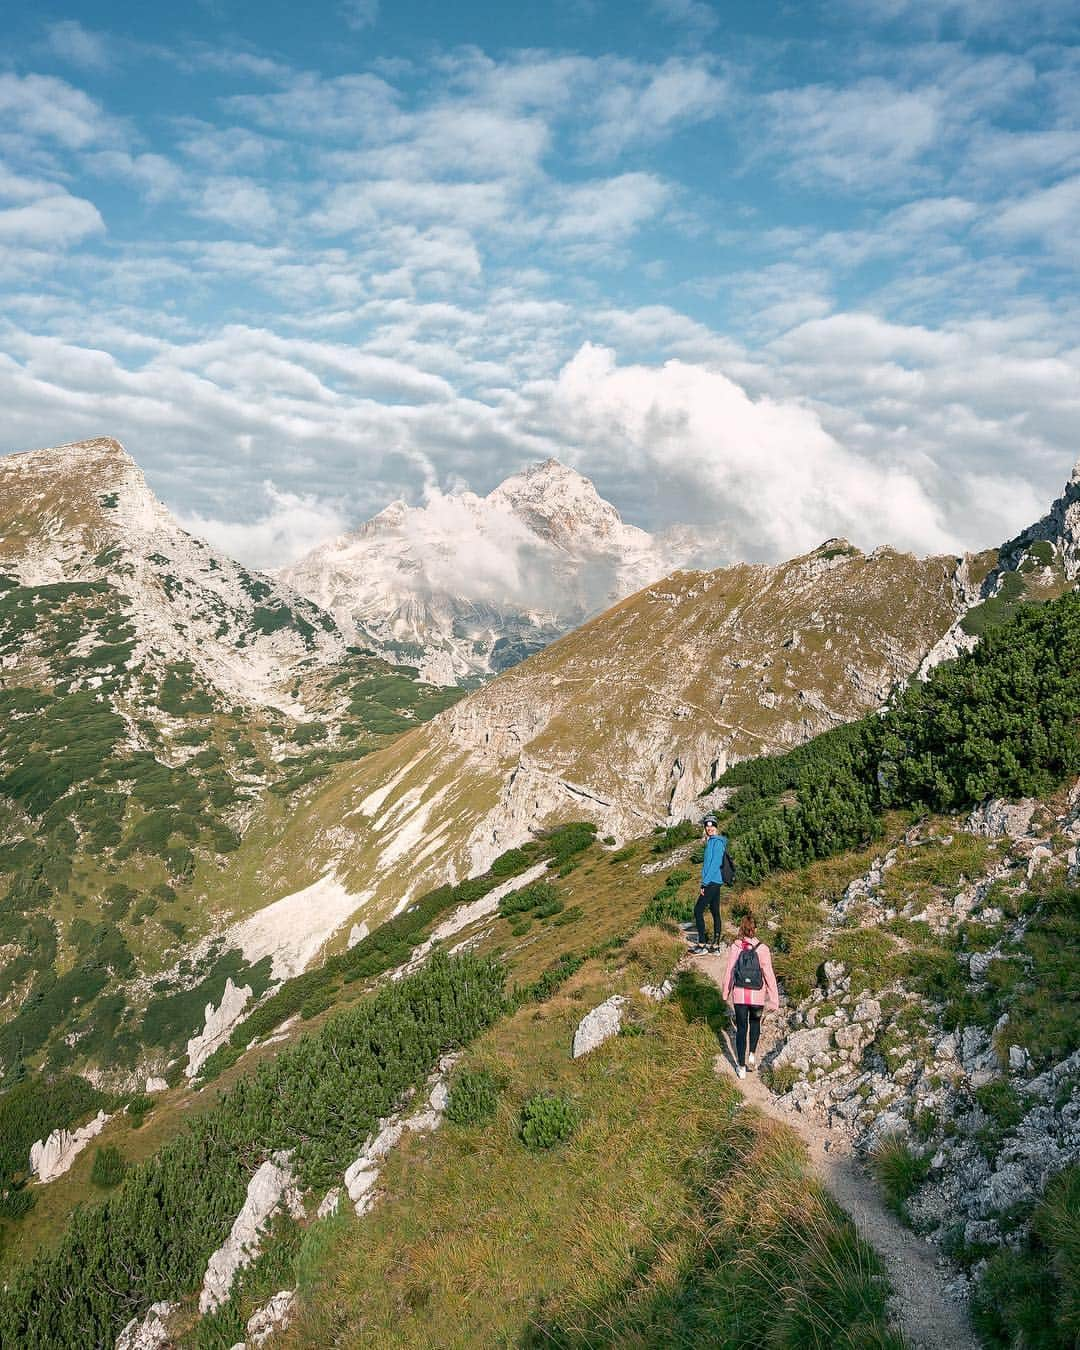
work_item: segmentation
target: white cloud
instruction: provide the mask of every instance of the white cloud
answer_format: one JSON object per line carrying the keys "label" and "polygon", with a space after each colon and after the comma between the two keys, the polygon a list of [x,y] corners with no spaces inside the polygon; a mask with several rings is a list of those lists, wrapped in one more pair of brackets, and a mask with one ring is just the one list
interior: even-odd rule
{"label": "white cloud", "polygon": [[257,233],[265,233],[273,229],[278,220],[278,204],[270,190],[251,179],[236,177],[218,177],[208,180],[201,190],[197,204],[192,207],[193,213],[203,218],[219,222],[237,231],[251,230]]}
{"label": "white cloud", "polygon": [[669,198],[670,188],[659,177],[646,173],[626,173],[615,177],[559,187],[553,191],[551,232],[558,239],[598,237],[601,241],[618,241],[626,238],[659,213]]}
{"label": "white cloud", "polygon": [[715,29],[719,21],[715,12],[710,5],[701,0],[651,0],[650,8],[658,15],[688,29],[693,33],[703,35]]}
{"label": "white cloud", "polygon": [[650,144],[665,140],[678,127],[692,125],[716,116],[730,97],[727,83],[715,75],[708,62],[671,59],[658,68],[641,68],[631,71],[617,68],[601,85],[596,102],[596,121],[581,132],[581,140],[590,156],[598,159],[616,155],[632,144]]}
{"label": "white cloud", "polygon": [[355,31],[362,31],[375,25],[379,14],[379,0],[346,0],[341,8],[342,15],[348,27]]}
{"label": "white cloud", "polygon": [[763,100],[775,123],[774,150],[784,158],[789,172],[801,181],[812,182],[821,176],[849,187],[894,185],[898,174],[907,178],[922,156],[935,145],[941,133],[943,95],[935,90],[908,91],[875,76],[844,88],[816,85],[774,92]]}
{"label": "white cloud", "polygon": [[881,466],[850,453],[825,430],[816,413],[794,401],[749,398],[743,389],[720,372],[673,360],[658,366],[619,366],[613,351],[585,344],[549,387],[536,391],[561,441],[580,448],[578,458],[597,456],[636,480],[662,480],[668,500],[684,499],[686,520],[711,526],[737,557],[778,558],[808,550],[829,537],[843,535],[869,548],[885,540],[926,551],[947,548],[950,542],[934,503],[915,477],[898,465]]}
{"label": "white cloud", "polygon": [[74,244],[92,235],[103,233],[105,229],[104,221],[96,207],[86,199],[75,197],[61,189],[57,189],[28,203],[0,211],[0,242],[20,241],[46,247]]}
{"label": "white cloud", "polygon": [[1015,238],[1035,238],[1074,262],[1080,253],[1080,174],[1033,193],[1005,206],[991,223],[991,229],[1000,234]]}
{"label": "white cloud", "polygon": [[181,525],[190,532],[205,539],[229,556],[241,559],[249,566],[262,569],[279,568],[291,563],[314,547],[343,532],[348,524],[341,504],[310,494],[284,491],[268,480],[262,484],[262,494],[269,508],[254,520],[242,521],[215,518],[197,512],[179,515]]}
{"label": "white cloud", "polygon": [[0,73],[0,123],[30,138],[51,141],[67,149],[80,149],[95,143],[114,140],[119,136],[118,123],[106,114],[97,103],[83,92],[56,77],[31,74],[21,77],[9,72]]}
{"label": "white cloud", "polygon": [[110,42],[106,35],[89,30],[76,20],[64,20],[47,25],[47,43],[50,51],[62,60],[91,71],[102,72],[109,70],[115,62]]}
{"label": "white cloud", "polygon": [[350,75],[323,80],[311,73],[293,74],[287,88],[277,93],[254,95],[235,95],[224,99],[225,107],[230,112],[253,119],[258,125],[292,134],[300,133],[308,137],[338,137],[362,140],[372,133],[381,137],[391,133],[397,122],[399,94],[386,80],[368,74]]}

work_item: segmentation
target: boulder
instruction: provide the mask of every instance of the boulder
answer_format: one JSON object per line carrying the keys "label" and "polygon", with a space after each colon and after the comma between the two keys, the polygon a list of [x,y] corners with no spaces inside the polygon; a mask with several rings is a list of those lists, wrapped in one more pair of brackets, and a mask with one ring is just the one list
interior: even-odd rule
{"label": "boulder", "polygon": [[654,985],[646,984],[641,986],[639,992],[652,1001],[657,1002],[665,1001],[674,992],[674,986],[669,979],[665,979],[660,985]]}
{"label": "boulder", "polygon": [[226,1241],[210,1258],[205,1275],[199,1301],[199,1310],[202,1315],[212,1312],[228,1297],[236,1272],[251,1262],[259,1253],[263,1233],[270,1219],[284,1209],[297,1218],[304,1216],[303,1203],[289,1164],[288,1153],[278,1153],[261,1165],[249,1182],[246,1199]]}
{"label": "boulder", "polygon": [[149,1077],[146,1079],[145,1090],[146,1094],[160,1093],[168,1089],[168,1082],[162,1077]]}
{"label": "boulder", "polygon": [[329,1190],[316,1211],[316,1217],[320,1219],[328,1217],[337,1213],[339,1208],[342,1189],[339,1185]]}
{"label": "boulder", "polygon": [[578,1026],[573,1039],[572,1057],[575,1059],[591,1051],[619,1032],[621,1026],[622,1010],[627,1000],[623,995],[614,995],[588,1013]]}
{"label": "boulder", "polygon": [[390,1119],[381,1123],[381,1128],[365,1147],[363,1152],[344,1173],[344,1185],[357,1215],[362,1216],[369,1209],[374,1198],[373,1194],[382,1161],[392,1148],[398,1143],[406,1127],[400,1120]]}
{"label": "boulder", "polygon": [[773,1060],[773,1068],[779,1068],[790,1064],[804,1074],[808,1071],[811,1063],[819,1057],[828,1058],[832,1034],[826,1026],[800,1030],[791,1035]]}

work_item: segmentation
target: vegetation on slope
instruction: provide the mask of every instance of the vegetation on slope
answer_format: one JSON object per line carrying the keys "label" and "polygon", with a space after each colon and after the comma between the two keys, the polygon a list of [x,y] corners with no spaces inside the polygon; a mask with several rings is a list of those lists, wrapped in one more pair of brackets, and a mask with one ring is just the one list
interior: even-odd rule
{"label": "vegetation on slope", "polygon": [[502,973],[490,962],[466,956],[455,961],[437,957],[421,973],[381,990],[374,998],[332,1018],[324,1028],[238,1084],[220,1103],[153,1159],[130,1171],[107,1201],[77,1211],[60,1246],[22,1268],[0,1296],[0,1343],[53,1350],[110,1343],[123,1326],[156,1300],[182,1298],[200,1283],[209,1256],[224,1240],[243,1201],[249,1178],[263,1161],[282,1149],[289,1151],[295,1171],[304,1186],[327,1186],[352,1162],[366,1138],[409,1088],[417,1085],[446,1048],[468,1041],[503,1009]]}

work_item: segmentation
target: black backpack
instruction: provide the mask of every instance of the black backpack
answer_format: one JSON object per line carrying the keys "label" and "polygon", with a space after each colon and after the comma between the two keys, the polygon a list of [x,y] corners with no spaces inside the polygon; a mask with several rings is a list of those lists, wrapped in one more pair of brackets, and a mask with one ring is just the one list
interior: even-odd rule
{"label": "black backpack", "polygon": [[730,847],[726,845],[722,856],[720,869],[722,884],[729,886],[734,883],[736,875],[736,869],[730,853]]}
{"label": "black backpack", "polygon": [[763,988],[764,978],[760,962],[757,953],[759,942],[748,948],[744,948],[737,957],[733,970],[733,986],[748,989],[759,990]]}

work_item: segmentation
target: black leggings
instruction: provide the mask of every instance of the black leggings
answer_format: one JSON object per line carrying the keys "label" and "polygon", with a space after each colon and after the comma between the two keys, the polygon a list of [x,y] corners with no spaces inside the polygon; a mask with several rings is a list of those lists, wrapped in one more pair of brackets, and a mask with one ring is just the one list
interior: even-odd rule
{"label": "black leggings", "polygon": [[711,883],[706,885],[695,906],[694,916],[697,928],[699,942],[704,945],[707,941],[705,921],[705,911],[707,907],[711,913],[714,927],[714,941],[719,944],[720,938],[720,906],[719,899],[721,887],[720,883]]}
{"label": "black leggings", "polygon": [[747,1030],[749,1024],[749,1049],[752,1054],[756,1051],[760,1035],[762,1011],[761,1007],[736,1003],[734,1007],[736,1023],[736,1058],[739,1065],[744,1067],[747,1045]]}

